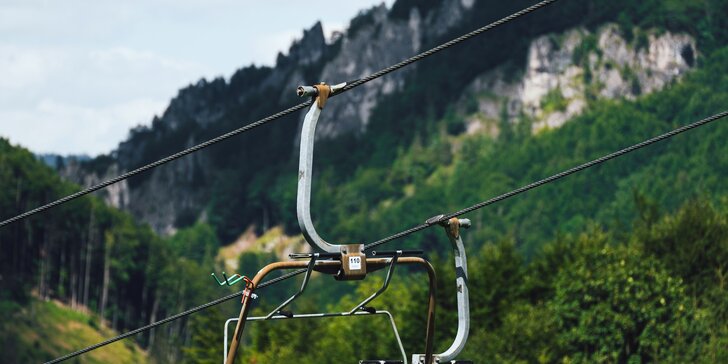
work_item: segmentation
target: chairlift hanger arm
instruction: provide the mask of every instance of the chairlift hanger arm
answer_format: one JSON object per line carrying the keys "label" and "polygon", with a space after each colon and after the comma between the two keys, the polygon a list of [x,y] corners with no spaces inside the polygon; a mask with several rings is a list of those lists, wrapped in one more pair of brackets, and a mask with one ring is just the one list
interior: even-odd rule
{"label": "chairlift hanger arm", "polygon": [[469,333],[470,316],[469,313],[469,301],[466,252],[460,232],[460,228],[469,228],[472,222],[468,219],[451,218],[446,222],[442,224],[451,243],[455,260],[456,280],[457,292],[456,290],[458,313],[458,327],[455,339],[449,348],[437,356],[441,362],[448,362],[456,357],[462,350],[466,344]]}
{"label": "chairlift hanger arm", "polygon": [[297,199],[297,217],[301,231],[306,241],[313,247],[327,253],[339,253],[342,246],[329,243],[318,234],[311,219],[310,202],[313,168],[313,156],[316,126],[321,113],[328,97],[334,95],[349,83],[343,83],[331,86],[322,83],[314,86],[299,86],[297,92],[300,97],[310,96],[315,98],[304,119],[301,133],[300,144],[299,165]]}
{"label": "chairlift hanger arm", "polygon": [[[470,316],[469,313],[469,296],[467,284],[467,266],[466,253],[460,232],[461,228],[468,228],[472,225],[470,219],[459,219],[454,217],[439,223],[444,228],[452,247],[454,256],[456,275],[456,292],[458,312],[458,326],[456,336],[449,348],[443,352],[434,356],[439,363],[447,363],[454,359],[464,349],[469,333]],[[424,362],[425,358],[425,354],[414,354],[412,358],[412,364],[419,364]],[[440,219],[444,215],[439,215],[428,220]]]}

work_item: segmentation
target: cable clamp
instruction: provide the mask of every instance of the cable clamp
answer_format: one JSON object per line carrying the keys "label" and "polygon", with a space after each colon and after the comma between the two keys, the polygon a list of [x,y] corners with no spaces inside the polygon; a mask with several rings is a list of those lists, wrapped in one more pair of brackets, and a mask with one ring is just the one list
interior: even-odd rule
{"label": "cable clamp", "polygon": [[438,224],[441,223],[441,219],[445,216],[444,214],[440,214],[430,218],[425,221],[425,224],[430,225]]}

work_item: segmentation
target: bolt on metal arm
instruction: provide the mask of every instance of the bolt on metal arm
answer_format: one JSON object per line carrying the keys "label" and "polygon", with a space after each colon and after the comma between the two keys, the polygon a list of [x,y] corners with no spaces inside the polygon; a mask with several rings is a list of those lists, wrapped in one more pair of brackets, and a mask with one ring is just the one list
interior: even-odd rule
{"label": "bolt on metal arm", "polygon": [[346,85],[346,83],[331,86],[323,84],[312,86],[299,86],[297,90],[298,95],[302,97],[308,96],[315,97],[315,101],[310,108],[304,119],[301,133],[297,198],[297,218],[305,240],[313,247],[328,253],[340,253],[340,245],[329,244],[318,234],[311,219],[310,202],[313,168],[313,156],[316,126],[321,112],[328,97],[334,94]]}

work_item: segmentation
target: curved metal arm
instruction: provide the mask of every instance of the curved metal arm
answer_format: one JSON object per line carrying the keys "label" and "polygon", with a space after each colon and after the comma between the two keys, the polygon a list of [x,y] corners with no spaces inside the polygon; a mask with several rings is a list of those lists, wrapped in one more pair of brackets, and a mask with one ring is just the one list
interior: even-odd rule
{"label": "curved metal arm", "polygon": [[331,86],[322,85],[310,86],[300,86],[297,91],[299,96],[312,96],[318,98],[312,104],[304,119],[301,133],[297,198],[297,218],[305,240],[314,247],[328,253],[336,253],[340,252],[340,245],[330,244],[320,237],[313,224],[310,211],[310,198],[313,170],[313,154],[315,138],[315,134],[317,123],[327,96],[323,98],[321,103],[318,102],[321,95],[319,95],[319,89],[326,86],[332,96],[348,84],[347,82]]}
{"label": "curved metal arm", "polygon": [[[451,243],[455,259],[458,317],[458,329],[454,340],[448,349],[439,354],[435,354],[436,362],[441,363],[447,363],[454,359],[463,349],[467,341],[469,333],[470,316],[469,315],[469,296],[467,284],[467,266],[466,253],[460,232],[460,228],[468,228],[472,225],[470,219],[461,219],[453,218],[442,223],[442,224]],[[413,354],[412,360],[412,364],[417,364],[424,363],[425,358],[424,354]]]}
{"label": "curved metal arm", "polygon": [[[470,227],[471,223],[469,219],[459,219],[455,218],[448,221],[448,225],[445,229],[452,246],[455,260],[457,295],[458,319],[458,327],[455,339],[449,348],[441,354],[437,354],[441,362],[448,362],[456,357],[462,350],[466,344],[469,333],[469,325],[470,321],[469,310],[469,297],[467,283],[467,265],[466,254],[462,238],[459,232],[460,227],[466,228]],[[452,225],[457,223],[457,227]]]}
{"label": "curved metal arm", "polygon": [[315,101],[304,118],[301,135],[300,146],[299,166],[297,200],[297,216],[300,228],[306,241],[314,247],[328,253],[338,253],[340,249],[339,245],[334,245],[327,242],[318,235],[311,219],[310,206],[310,199],[312,179],[312,169],[315,132],[316,127],[321,111]]}

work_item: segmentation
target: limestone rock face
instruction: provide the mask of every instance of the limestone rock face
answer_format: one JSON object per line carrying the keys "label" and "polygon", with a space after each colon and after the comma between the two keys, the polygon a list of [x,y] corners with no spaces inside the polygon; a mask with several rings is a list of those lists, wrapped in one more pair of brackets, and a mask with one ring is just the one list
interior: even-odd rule
{"label": "limestone rock face", "polygon": [[[83,186],[92,186],[117,176],[121,174],[118,164],[112,164],[106,169],[104,174],[88,173],[80,169],[78,161],[70,159],[65,162],[64,167],[59,170],[61,177]],[[130,199],[128,182],[125,180],[112,185],[102,190],[101,195],[106,204],[121,209],[125,208],[128,204]]]}
{"label": "limestone rock face", "polygon": [[532,119],[534,132],[546,127],[553,128],[562,125],[565,121],[582,112],[587,105],[588,98],[633,99],[640,95],[657,91],[668,85],[696,65],[698,55],[695,41],[690,35],[665,32],[658,33],[633,28],[633,40],[627,41],[615,24],[607,24],[594,33],[581,29],[574,29],[559,35],[547,35],[537,38],[531,43],[523,76],[508,83],[504,69],[496,69],[479,76],[473,81],[464,97],[478,96],[478,112],[469,116],[467,130],[471,133],[486,129],[497,134],[492,125],[505,116],[514,123],[522,114]]}
{"label": "limestone rock face", "polygon": [[[445,0],[436,11],[430,11],[424,19],[416,8],[411,9],[408,19],[404,20],[390,17],[388,9],[383,4],[359,15],[368,17],[370,21],[353,32],[346,33],[342,39],[341,51],[323,69],[320,79],[331,83],[354,80],[371,74],[419,53],[424,40],[440,36],[458,24],[474,4],[474,0]],[[361,133],[365,131],[372,111],[382,96],[387,95],[402,88],[408,75],[416,68],[414,64],[363,85],[351,92],[343,94],[327,104],[326,112],[322,114],[317,129],[317,138],[331,138],[350,133]]]}

